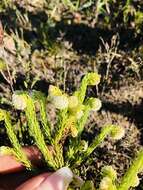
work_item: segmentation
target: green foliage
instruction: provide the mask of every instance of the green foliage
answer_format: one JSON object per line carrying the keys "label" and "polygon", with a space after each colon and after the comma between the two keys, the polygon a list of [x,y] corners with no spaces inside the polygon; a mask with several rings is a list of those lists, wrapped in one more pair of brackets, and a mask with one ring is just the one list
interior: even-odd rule
{"label": "green foliage", "polygon": [[16,135],[14,131],[13,126],[12,126],[10,117],[9,113],[4,110],[0,109],[0,120],[4,120],[7,133],[11,143],[13,147],[13,152],[12,152],[16,158],[17,159],[26,167],[28,168],[26,169],[32,169],[32,166],[30,162],[22,150],[22,149],[21,145],[20,145]]}
{"label": "green foliage", "polygon": [[[107,136],[111,134],[112,130],[114,130],[114,126],[110,125],[112,126],[107,126],[103,127],[100,133],[93,141],[89,146],[85,152],[81,153],[81,154],[79,157],[78,154],[75,156],[75,159],[74,163],[78,165],[82,163],[86,158],[88,158],[91,153],[100,145]],[[77,150],[77,147],[76,148]]]}
{"label": "green foliage", "polygon": [[75,96],[77,96],[80,103],[82,103],[84,100],[87,88],[88,85],[90,85],[94,86],[99,84],[100,80],[100,75],[99,75],[96,73],[88,73],[83,79],[79,90],[75,92]]}
{"label": "green foliage", "polygon": [[[64,163],[71,163],[75,158],[84,148],[80,145],[81,139],[81,135],[90,112],[94,108],[97,112],[97,110],[101,108],[96,104],[92,104],[90,99],[84,100],[85,98],[86,90],[88,85],[98,85],[101,76],[96,73],[88,73],[83,79],[80,88],[72,95],[74,96],[69,96],[60,90],[58,87],[50,86],[48,100],[41,92],[35,91],[31,93],[17,91],[13,94],[12,99],[13,104],[16,109],[20,110],[25,112],[28,128],[29,135],[34,139],[35,143],[41,152],[47,165],[54,169],[61,168],[64,164],[63,149],[64,149],[63,145],[66,138],[71,138],[71,144],[69,145],[68,152],[72,152],[72,156],[71,154],[68,161]],[[0,114],[1,120],[5,120],[6,127],[8,131],[7,133],[10,139],[13,146],[19,148],[15,149],[20,152],[21,148],[19,144],[18,140],[14,134],[14,130],[12,125],[10,122],[10,116],[4,117],[4,114]],[[47,103],[47,100],[50,101],[57,110],[57,123],[54,129],[52,129],[52,125],[48,119],[46,107]],[[89,155],[93,152],[94,149],[98,146],[107,134],[102,134],[105,132],[100,132],[104,137],[99,137],[91,144],[87,150],[87,152],[82,155],[80,159],[80,163]],[[77,143],[78,147],[77,151],[74,151],[75,147],[73,146],[75,145],[74,141]],[[50,151],[46,144],[47,143],[52,146],[52,151]],[[37,106],[39,110],[39,116],[37,115],[36,110]],[[22,163],[27,166],[26,161]],[[110,127],[106,130],[110,132]],[[97,105],[98,109],[95,109]],[[42,125],[42,130],[40,129]]]}
{"label": "green foliage", "polygon": [[109,133],[113,132],[111,131],[115,129],[114,128],[112,125],[110,126],[103,127],[100,133],[97,137],[97,139],[96,137],[88,148],[84,155],[84,157],[88,157],[94,150],[97,146],[101,144],[104,139],[109,135],[111,134]]}
{"label": "green foliage", "polygon": [[102,170],[102,174],[103,178],[100,183],[99,186],[99,190],[117,190],[116,186],[115,182],[116,184],[116,180],[117,176],[116,171],[111,167],[113,166],[105,166]]}
{"label": "green foliage", "polygon": [[95,190],[94,185],[92,181],[86,181],[81,188],[81,190],[90,190],[88,189],[92,190]]}
{"label": "green foliage", "polygon": [[118,190],[127,190],[131,187],[135,187],[139,185],[139,179],[137,175],[141,172],[143,171],[143,150],[140,150],[137,156],[130,167],[125,174],[122,179],[120,184],[118,188]]}
{"label": "green foliage", "polygon": [[44,96],[44,94],[38,91],[33,91],[32,94],[32,98],[36,101],[34,102],[38,104],[40,108],[39,107],[40,111],[40,120],[42,124],[45,134],[45,135],[50,143],[52,141],[51,136],[51,128],[52,128],[49,119],[48,121],[48,117],[46,109],[46,96]]}
{"label": "green foliage", "polygon": [[[28,123],[29,129],[29,133],[34,139],[37,146],[42,153],[45,160],[47,164],[51,167],[55,169],[57,168],[56,163],[54,161],[53,156],[50,151],[46,145],[45,140],[44,142],[44,137],[40,129],[40,126],[38,120],[37,122],[35,107],[34,103],[32,99],[29,95],[24,94],[23,96],[24,96],[26,103],[27,107],[26,105],[25,112]],[[45,124],[46,126],[46,123]]]}
{"label": "green foliage", "polygon": [[143,150],[140,150],[138,153],[137,157],[136,157],[131,165],[119,183],[116,181],[117,177],[117,173],[116,172],[112,167],[113,166],[105,166],[102,170],[102,174],[103,178],[100,183],[99,188],[99,190],[128,190],[132,187],[137,187],[139,185],[139,181],[138,174],[143,171]]}
{"label": "green foliage", "polygon": [[[47,166],[55,170],[62,167],[66,165],[74,169],[89,157],[96,148],[109,136],[114,140],[118,140],[122,138],[125,134],[124,128],[117,126],[113,125],[109,125],[102,127],[100,132],[90,144],[86,141],[81,138],[82,133],[84,129],[85,124],[91,111],[98,111],[101,106],[101,101],[97,98],[85,98],[87,86],[92,85],[98,85],[100,81],[100,75],[97,73],[88,73],[83,79],[80,88],[74,93],[70,96],[61,91],[59,88],[54,86],[50,86],[49,90],[49,94],[47,98],[43,93],[37,91],[33,91],[30,93],[21,91],[17,91],[13,94],[12,99],[13,106],[17,109],[22,111],[25,115],[28,127],[29,136],[34,140],[35,144],[41,152]],[[99,190],[127,190],[131,187],[137,186],[139,181],[137,176],[139,172],[141,172],[143,168],[143,151],[140,151],[137,157],[119,184],[116,181],[117,175],[115,170],[111,166],[107,166],[103,168],[102,173],[103,178],[99,185]],[[15,156],[27,169],[32,169],[32,165],[24,153],[15,132],[14,126],[11,121],[11,117],[9,113],[1,109],[0,112],[0,121],[4,121],[8,136],[13,147],[14,148],[5,147],[1,147],[0,154],[11,154]],[[51,123],[48,115],[47,114],[47,101],[49,101],[55,109],[55,113],[57,113],[57,122],[54,128],[52,128],[53,124]],[[93,190],[95,189],[93,184],[91,181],[87,181],[82,185],[81,190],[91,189]],[[66,138],[69,143],[66,148],[64,145]],[[67,151],[64,155],[64,152],[65,147]]]}
{"label": "green foliage", "polygon": [[104,166],[106,167],[102,168],[102,176],[105,177],[106,177],[106,176],[110,178],[114,181],[115,181],[117,177],[117,173],[116,172],[113,168],[112,166]]}

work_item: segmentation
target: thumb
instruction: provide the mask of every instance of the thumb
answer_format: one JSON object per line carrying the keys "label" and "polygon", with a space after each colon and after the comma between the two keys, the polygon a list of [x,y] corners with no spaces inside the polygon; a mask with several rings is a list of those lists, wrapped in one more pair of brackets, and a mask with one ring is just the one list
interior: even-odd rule
{"label": "thumb", "polygon": [[71,182],[72,182],[73,178],[73,174],[71,170],[67,167],[63,167],[55,172],[56,173],[50,174],[48,173],[42,174],[31,179],[27,181],[15,190],[29,190],[27,189],[34,190],[67,190],[68,187]]}
{"label": "thumb", "polygon": [[71,182],[72,182],[73,178],[73,174],[71,170],[67,167],[64,167],[60,169],[59,170],[48,177],[38,186],[40,187],[36,187],[38,188],[34,190],[67,190],[68,187]]}

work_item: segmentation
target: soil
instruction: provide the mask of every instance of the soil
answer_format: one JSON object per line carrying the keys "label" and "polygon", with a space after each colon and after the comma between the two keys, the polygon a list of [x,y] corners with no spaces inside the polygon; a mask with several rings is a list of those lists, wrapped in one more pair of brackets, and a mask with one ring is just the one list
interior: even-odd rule
{"label": "soil", "polygon": [[[47,28],[39,24],[41,22],[46,25],[48,17],[42,8],[38,10],[29,4],[27,11],[29,21],[22,27],[20,21],[16,20],[15,10],[10,8],[5,12],[0,13],[3,26],[5,27],[5,35],[0,50],[0,57],[4,58],[8,65],[13,81],[12,85],[14,90],[19,90],[26,89],[24,80],[26,82],[29,90],[36,89],[40,90],[47,94],[49,84],[53,84],[57,85],[70,94],[79,87],[80,82],[83,76],[88,72],[98,70],[102,77],[101,82],[98,88],[88,88],[87,96],[99,97],[102,101],[103,105],[101,110],[97,113],[91,113],[82,138],[87,140],[92,139],[99,133],[101,127],[109,123],[113,123],[125,127],[126,135],[123,139],[115,143],[108,137],[103,144],[92,153],[91,157],[87,160],[78,168],[83,179],[92,179],[97,184],[101,177],[100,174],[101,168],[105,165],[112,165],[118,172],[119,180],[130,164],[132,159],[136,154],[137,150],[143,146],[143,135],[142,131],[143,125],[143,60],[142,51],[143,33],[136,34],[135,30],[121,26],[117,29],[116,25],[112,28],[104,26],[101,21],[96,27],[91,21],[92,15],[85,17],[83,13],[77,15],[70,13],[65,10],[61,11],[62,19]],[[7,81],[4,79],[2,74],[0,74],[0,99],[5,102],[0,107],[11,110],[11,106],[6,102],[4,98],[11,101],[11,88]],[[9,141],[3,126],[1,123],[0,134],[0,146],[9,145]],[[17,8],[23,15],[25,12],[25,6],[24,1],[16,1]],[[48,35],[50,39],[45,45],[44,36],[39,32],[45,32],[46,38]],[[139,186],[135,189],[142,190],[142,181]],[[5,76],[9,79],[8,71],[4,71]],[[15,40],[18,44],[18,47],[15,46]],[[23,34],[19,31],[22,28]]]}

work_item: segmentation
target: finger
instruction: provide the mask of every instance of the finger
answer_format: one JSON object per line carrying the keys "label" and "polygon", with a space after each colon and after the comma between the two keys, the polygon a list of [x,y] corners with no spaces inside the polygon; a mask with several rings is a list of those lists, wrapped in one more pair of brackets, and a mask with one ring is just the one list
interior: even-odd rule
{"label": "finger", "polygon": [[22,172],[14,173],[4,175],[0,175],[0,188],[4,189],[5,190],[15,190],[19,185],[23,183],[29,179],[33,177],[33,173],[31,172],[26,171]]}
{"label": "finger", "polygon": [[50,173],[46,173],[39,175],[35,177],[34,177],[27,181],[16,189],[17,190],[33,190],[39,186],[43,181],[51,175]]}
{"label": "finger", "polygon": [[1,156],[0,159],[0,174],[4,174],[12,172],[17,172],[25,168],[24,167],[24,166],[20,163],[15,160],[14,157],[8,156]]}
{"label": "finger", "polygon": [[[16,161],[15,157],[13,156],[4,155],[0,156],[0,174],[4,174],[14,172],[20,171],[24,169],[25,168],[20,162]],[[41,154],[39,150],[34,146],[29,147],[23,148],[23,152],[27,155],[28,159],[32,162],[33,165],[37,165],[36,166],[41,164]]]}
{"label": "finger", "polygon": [[28,190],[26,189],[37,190],[66,190],[71,182],[73,178],[73,174],[71,170],[69,168],[65,167],[63,167],[53,174],[49,176],[44,176],[44,177],[40,175],[41,176],[36,177],[36,181],[35,178],[34,178],[28,181],[24,184],[15,190]]}

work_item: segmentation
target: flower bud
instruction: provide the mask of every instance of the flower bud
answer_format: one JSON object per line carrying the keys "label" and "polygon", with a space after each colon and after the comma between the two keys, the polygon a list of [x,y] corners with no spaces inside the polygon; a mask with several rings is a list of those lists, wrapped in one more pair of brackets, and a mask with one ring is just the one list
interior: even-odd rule
{"label": "flower bud", "polygon": [[49,87],[48,93],[50,97],[57,96],[61,96],[62,94],[62,92],[58,87],[51,85]]}
{"label": "flower bud", "polygon": [[84,111],[83,111],[85,107],[84,105],[79,105],[75,107],[74,107],[71,109],[69,109],[70,114],[74,116],[77,120],[80,120],[84,113]]}
{"label": "flower bud", "polygon": [[75,125],[72,125],[71,128],[71,133],[72,137],[77,137],[78,133],[78,131]]}
{"label": "flower bud", "polygon": [[55,107],[56,108],[61,110],[67,108],[69,103],[68,100],[68,98],[64,95],[60,95],[62,96],[55,96],[51,97],[51,101],[52,103]]}
{"label": "flower bud", "polygon": [[123,127],[119,126],[114,126],[114,127],[111,133],[111,137],[115,140],[118,140],[122,139],[125,135],[125,129]]}
{"label": "flower bud", "polygon": [[86,76],[88,81],[88,85],[97,85],[101,82],[100,81],[101,76],[97,73],[88,73]]}
{"label": "flower bud", "polygon": [[12,102],[15,108],[19,110],[24,110],[27,106],[26,101],[23,95],[21,94],[17,95],[19,94],[13,94],[12,97]]}
{"label": "flower bud", "polygon": [[78,98],[75,96],[70,96],[69,99],[69,108],[72,109],[77,107],[78,105]]}
{"label": "flower bud", "polygon": [[100,99],[96,98],[95,98],[92,105],[92,109],[93,111],[97,111],[101,109],[102,104]]}
{"label": "flower bud", "polygon": [[102,174],[104,177],[108,177],[107,176],[111,178],[113,180],[115,180],[117,178],[117,174],[115,170],[114,170],[112,166],[106,166],[102,168]]}
{"label": "flower bud", "polygon": [[101,181],[99,186],[99,190],[109,190],[111,185],[112,185],[112,181],[110,177],[104,177]]}
{"label": "flower bud", "polygon": [[77,120],[81,119],[82,115],[83,117],[84,112],[82,110],[78,110],[80,111],[77,111],[76,116]]}
{"label": "flower bud", "polygon": [[101,106],[102,108],[102,103],[100,99],[96,98],[90,98],[88,101],[88,105],[90,106],[92,111],[96,111],[100,110]]}

